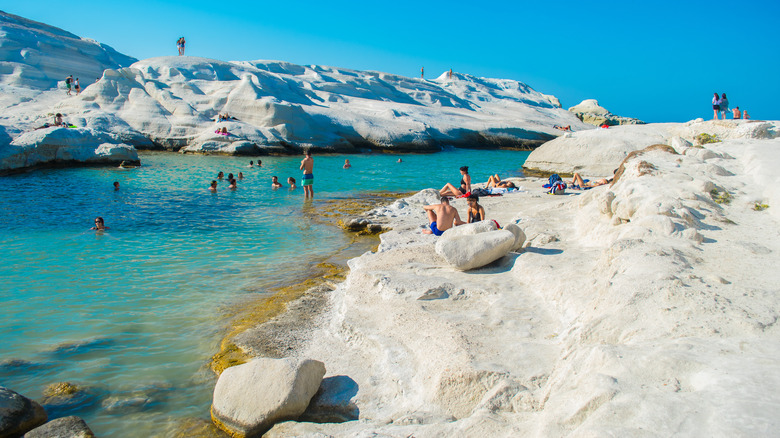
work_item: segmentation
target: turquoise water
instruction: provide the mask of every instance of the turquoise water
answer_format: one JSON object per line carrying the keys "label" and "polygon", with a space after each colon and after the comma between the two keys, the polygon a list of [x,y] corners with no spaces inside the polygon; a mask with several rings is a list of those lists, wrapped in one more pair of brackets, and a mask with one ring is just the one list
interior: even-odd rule
{"label": "turquoise water", "polygon": [[[0,264],[0,384],[38,400],[47,384],[65,381],[93,387],[89,399],[77,409],[62,407],[52,411],[52,417],[75,414],[83,417],[98,436],[167,436],[184,417],[207,418],[215,378],[207,367],[210,356],[216,352],[226,325],[225,311],[234,304],[266,294],[269,288],[304,276],[308,266],[349,244],[349,236],[325,221],[311,220],[319,215],[323,199],[349,199],[362,192],[384,191],[405,192],[459,183],[459,166],[468,165],[475,182],[484,182],[492,172],[505,176],[517,175],[528,153],[511,151],[456,150],[434,154],[315,156],[315,202],[304,202],[302,189],[270,189],[271,176],[276,174],[285,186],[288,175],[300,180],[300,157],[262,157],[263,168],[248,168],[248,158],[149,153],[141,155],[143,166],[137,169],[93,168],[43,170],[0,178],[4,187],[0,195],[0,252],[4,261]],[[227,190],[227,181],[220,181],[216,194],[206,190],[219,171],[245,174],[235,191]],[[89,231],[96,216],[102,216],[110,230],[103,232]],[[352,169],[342,169],[345,157],[353,163]],[[120,191],[114,191],[111,182],[120,181]]]}

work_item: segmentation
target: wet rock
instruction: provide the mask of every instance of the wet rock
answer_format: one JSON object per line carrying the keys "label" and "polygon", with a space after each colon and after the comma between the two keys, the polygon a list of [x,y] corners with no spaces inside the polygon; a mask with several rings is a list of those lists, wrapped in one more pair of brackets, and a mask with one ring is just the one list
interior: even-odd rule
{"label": "wet rock", "polygon": [[230,437],[225,432],[216,427],[214,423],[208,420],[199,418],[189,418],[179,423],[169,436],[176,438],[225,438]]}
{"label": "wet rock", "polygon": [[93,390],[75,385],[69,382],[58,382],[50,385],[44,389],[41,403],[50,416],[61,416],[90,406],[96,403],[97,396]]}
{"label": "wet rock", "polygon": [[325,373],[325,365],[321,362],[309,359],[304,360],[259,358],[244,364],[226,369],[220,376],[215,388],[211,411],[212,419],[217,426],[232,435],[251,437],[259,437],[277,422],[297,419],[304,411],[319,388]]}
{"label": "wet rock", "polygon": [[0,386],[0,438],[13,437],[19,436],[45,423],[47,419],[47,415],[44,409],[38,403],[11,390],[4,387]]}
{"label": "wet rock", "polygon": [[24,435],[24,438],[94,438],[95,436],[84,420],[75,416],[70,416],[53,420],[32,430]]}
{"label": "wet rock", "polygon": [[124,392],[119,393],[105,399],[102,403],[102,407],[106,410],[113,413],[123,413],[144,411],[155,405],[163,402],[168,392],[174,388],[168,383],[155,383],[149,385],[143,386]]}

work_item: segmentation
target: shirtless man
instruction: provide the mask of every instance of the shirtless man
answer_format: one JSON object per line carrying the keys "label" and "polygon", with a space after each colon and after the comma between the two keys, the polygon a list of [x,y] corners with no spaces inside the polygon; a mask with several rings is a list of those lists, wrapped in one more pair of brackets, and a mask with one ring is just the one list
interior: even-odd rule
{"label": "shirtless man", "polygon": [[741,119],[742,117],[741,111],[740,110],[738,106],[732,110],[733,114],[733,119]]}
{"label": "shirtless man", "polygon": [[272,176],[272,188],[277,189],[282,187],[282,184],[278,181],[278,177],[276,176]]}
{"label": "shirtless man", "polygon": [[449,200],[446,196],[442,196],[440,204],[428,205],[422,207],[426,211],[429,222],[430,229],[424,229],[423,234],[433,234],[439,237],[445,231],[454,226],[465,224],[460,218],[456,209],[449,204]]}
{"label": "shirtless man", "polygon": [[217,190],[217,182],[216,180],[212,180],[210,185],[209,190],[212,192],[216,192]]}
{"label": "shirtless man", "polygon": [[229,181],[230,183],[228,187],[228,189],[234,190],[237,189],[237,181],[234,179],[230,179]]}
{"label": "shirtless man", "polygon": [[313,198],[313,159],[309,150],[305,151],[305,158],[301,161],[300,169],[303,171],[302,184],[304,191],[305,198]]}

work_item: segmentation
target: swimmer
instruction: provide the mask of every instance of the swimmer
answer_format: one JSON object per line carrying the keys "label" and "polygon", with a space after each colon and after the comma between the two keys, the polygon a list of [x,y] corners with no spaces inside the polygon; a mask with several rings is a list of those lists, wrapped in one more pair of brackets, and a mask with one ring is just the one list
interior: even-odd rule
{"label": "swimmer", "polygon": [[224,178],[224,173],[221,171],[220,171],[217,176],[218,179],[221,180]]}
{"label": "swimmer", "polygon": [[257,160],[257,167],[262,167],[262,162],[261,160]]}
{"label": "swimmer", "polygon": [[228,189],[234,190],[237,189],[237,182],[236,180],[231,178],[230,181],[229,179],[230,184],[228,187]]}
{"label": "swimmer", "polygon": [[244,178],[243,174],[244,173],[240,172],[238,174],[238,179],[241,180]]}
{"label": "swimmer", "polygon": [[254,162],[251,160],[250,159],[249,165],[246,167],[250,167],[250,168],[254,167]]}
{"label": "swimmer", "polygon": [[217,182],[216,180],[212,180],[209,189],[210,191],[215,192],[217,191]]}
{"label": "swimmer", "polygon": [[343,167],[345,169],[351,168],[352,166],[348,159],[346,159],[344,164]]}
{"label": "swimmer", "polygon": [[90,229],[92,230],[96,230],[101,231],[109,229],[110,228],[105,226],[104,219],[101,217],[96,217],[95,220],[95,226]]}
{"label": "swimmer", "polygon": [[232,173],[229,173],[227,178],[228,180],[229,181],[233,179],[234,179],[234,177]]}
{"label": "swimmer", "polygon": [[288,177],[287,182],[290,187],[290,189],[295,189],[296,187],[296,182],[295,178],[291,177]]}
{"label": "swimmer", "polygon": [[278,181],[278,177],[276,176],[272,176],[272,188],[277,189],[283,187],[283,185]]}
{"label": "swimmer", "polygon": [[400,157],[397,161],[397,163],[402,163],[402,159]]}
{"label": "swimmer", "polygon": [[114,181],[113,184],[114,190],[117,191],[120,189],[120,183],[118,181]]}

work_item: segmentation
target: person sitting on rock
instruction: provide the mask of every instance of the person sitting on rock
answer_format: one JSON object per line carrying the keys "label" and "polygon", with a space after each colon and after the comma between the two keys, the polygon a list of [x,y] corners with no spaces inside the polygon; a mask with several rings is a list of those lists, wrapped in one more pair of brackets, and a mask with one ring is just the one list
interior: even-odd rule
{"label": "person sitting on rock", "polygon": [[278,181],[278,177],[276,176],[272,176],[272,188],[277,189],[283,187],[283,185]]}
{"label": "person sitting on rock", "polygon": [[488,188],[494,187],[499,188],[517,188],[513,182],[506,180],[501,180],[497,174],[490,176],[486,186]]}
{"label": "person sitting on rock", "polygon": [[55,116],[54,121],[54,125],[57,126],[64,126],[63,117],[61,113],[57,113]]}
{"label": "person sitting on rock", "polygon": [[450,196],[456,197],[460,197],[470,192],[471,190],[471,177],[468,173],[468,166],[462,166],[460,170],[462,177],[459,188],[457,188],[453,185],[451,183],[447,183],[440,191],[440,195],[443,197]]}
{"label": "person sitting on rock", "polygon": [[425,229],[421,232],[425,234],[433,234],[437,236],[442,236],[443,232],[455,226],[465,224],[460,218],[457,210],[449,204],[449,198],[445,196],[441,196],[440,204],[428,205],[422,207],[426,211],[430,229]]}
{"label": "person sitting on rock", "polygon": [[478,203],[479,197],[472,194],[467,197],[468,210],[467,211],[467,222],[472,223],[481,221],[485,219],[485,211],[483,206]]}
{"label": "person sitting on rock", "polygon": [[733,119],[741,119],[742,117],[741,111],[740,110],[738,106],[732,110],[733,114]]}

